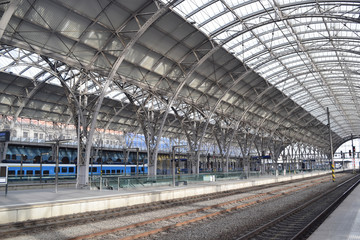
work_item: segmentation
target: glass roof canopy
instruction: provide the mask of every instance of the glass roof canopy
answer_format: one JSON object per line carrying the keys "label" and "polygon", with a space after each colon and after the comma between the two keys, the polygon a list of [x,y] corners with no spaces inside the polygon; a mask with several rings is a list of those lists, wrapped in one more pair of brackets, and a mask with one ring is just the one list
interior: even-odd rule
{"label": "glass roof canopy", "polygon": [[175,5],[172,9],[210,37],[251,68],[323,123],[327,124],[326,108],[330,109],[332,129],[338,134],[343,137],[360,132],[359,117],[360,110],[359,105],[360,83],[357,79],[360,73],[359,67],[360,39],[360,4],[354,1],[307,1],[273,0],[248,1],[238,0],[184,0]]}

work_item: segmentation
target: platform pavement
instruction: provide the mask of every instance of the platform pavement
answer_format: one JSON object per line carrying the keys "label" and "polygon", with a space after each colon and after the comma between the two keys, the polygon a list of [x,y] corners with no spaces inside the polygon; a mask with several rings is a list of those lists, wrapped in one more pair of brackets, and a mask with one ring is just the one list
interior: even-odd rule
{"label": "platform pavement", "polygon": [[330,174],[329,170],[324,172],[316,172],[283,176],[269,176],[227,181],[203,182],[197,182],[193,184],[173,187],[169,186],[160,186],[133,188],[124,188],[119,191],[115,190],[93,190],[70,188],[60,189],[55,193],[55,189],[37,189],[9,191],[5,198],[5,192],[0,192],[0,224],[4,224],[29,220],[54,217],[79,213],[131,206],[134,205],[174,199],[237,189],[279,182],[305,178],[319,175]]}
{"label": "platform pavement", "polygon": [[360,239],[360,186],[359,184],[341,204],[320,226],[307,240],[351,240]]}

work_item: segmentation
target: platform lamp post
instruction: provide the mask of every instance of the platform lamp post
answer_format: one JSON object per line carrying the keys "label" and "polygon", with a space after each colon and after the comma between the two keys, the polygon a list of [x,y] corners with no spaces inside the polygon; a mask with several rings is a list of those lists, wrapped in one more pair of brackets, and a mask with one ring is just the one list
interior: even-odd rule
{"label": "platform lamp post", "polygon": [[63,140],[58,139],[54,139],[46,142],[53,144],[54,146],[55,151],[53,155],[55,158],[56,163],[55,170],[55,193],[59,192],[58,191],[58,180],[59,162],[59,147],[61,142],[66,142],[72,140],[70,139],[61,139]]}
{"label": "platform lamp post", "polygon": [[175,187],[175,150],[179,148],[185,148],[188,146],[186,145],[176,145],[172,147],[173,162],[172,163],[172,186]]}
{"label": "platform lamp post", "polygon": [[352,153],[353,163],[353,173],[357,172],[356,171],[355,164],[355,154],[356,150],[355,152],[355,147],[353,143],[353,135],[351,134],[352,149]]}

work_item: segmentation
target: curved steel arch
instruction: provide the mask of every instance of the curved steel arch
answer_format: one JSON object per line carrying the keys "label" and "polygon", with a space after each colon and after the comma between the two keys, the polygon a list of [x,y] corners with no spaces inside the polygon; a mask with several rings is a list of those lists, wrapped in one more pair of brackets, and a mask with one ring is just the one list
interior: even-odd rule
{"label": "curved steel arch", "polygon": [[[232,37],[234,36],[230,37],[230,38],[234,38]],[[248,109],[250,109],[249,107]],[[227,40],[228,40],[228,39],[227,38]],[[265,93],[265,92],[264,91],[264,93]],[[250,107],[251,107],[251,106],[250,105]]]}
{"label": "curved steel arch", "polygon": [[[219,83],[218,82],[212,79],[211,80],[210,72],[209,75],[203,74],[205,78],[209,78],[209,85],[208,89],[209,89],[213,86],[222,91],[222,95],[214,97],[213,99],[208,98],[210,99],[208,100],[212,100],[209,108],[211,110],[210,112],[206,111],[206,113],[204,110],[204,114],[211,116],[217,111],[220,106],[224,106],[227,108],[222,110],[224,111],[218,111],[219,115],[222,114],[225,116],[233,109],[243,109],[243,106],[241,104],[241,100],[233,101],[226,102],[226,104],[222,104],[224,101],[227,95],[227,93],[231,93],[232,97],[239,97],[246,96],[244,97],[248,99],[253,99],[250,101],[254,101],[254,99],[254,98],[250,98],[251,96],[250,95],[255,93],[259,95],[255,99],[256,100],[262,102],[257,105],[254,105],[257,103],[250,102],[248,108],[247,106],[248,112],[245,117],[249,117],[250,118],[253,114],[259,116],[264,116],[268,115],[268,118],[270,118],[274,115],[274,119],[277,118],[278,113],[281,113],[281,110],[289,112],[286,108],[288,106],[292,106],[286,104],[288,103],[284,100],[279,100],[285,104],[282,107],[282,103],[278,103],[276,102],[272,103],[270,98],[268,97],[276,97],[277,95],[273,89],[274,89],[270,84],[266,87],[265,85],[260,85],[263,87],[259,88],[255,87],[257,86],[248,85],[252,88],[249,91],[237,89],[233,93],[231,88],[237,86],[237,82],[233,82],[225,85],[225,84],[221,87],[215,85]],[[297,6],[310,6],[311,3],[318,2],[323,3],[330,2],[330,1],[307,1],[305,2],[285,4],[279,7],[281,7],[281,9],[288,9]],[[181,61],[177,62],[173,59],[166,55],[168,53],[164,54],[159,58],[158,63],[152,65],[149,71],[150,74],[155,72],[155,69],[157,65],[158,64],[165,58],[169,57],[172,61],[174,68],[169,68],[169,72],[173,69],[175,68],[183,62]],[[196,67],[193,69],[182,69],[185,70],[181,73],[184,74],[186,79],[190,79],[192,74],[194,73],[198,73],[197,69],[200,69],[200,67]],[[289,69],[296,72],[297,73],[293,72],[294,76],[296,77],[300,76],[302,68],[294,66],[292,68],[290,67]],[[248,16],[247,17],[251,18],[257,16],[264,16],[267,14],[266,9],[264,11],[260,12],[253,13]],[[117,69],[115,65],[117,64],[116,61],[114,66],[113,64],[113,68],[110,72],[109,77],[110,78],[112,72],[116,72],[114,74],[115,77],[118,72],[118,67]],[[217,62],[219,63],[217,66],[214,62],[214,66],[216,65],[214,71],[221,71],[220,68],[222,68],[222,63]],[[201,86],[199,85],[191,89],[199,92],[203,92],[204,95],[208,96],[205,92],[197,87]],[[232,39],[231,37],[221,42],[220,42],[219,46],[222,45],[219,49],[223,47],[226,42],[226,40],[228,40]],[[325,18],[329,18],[329,17],[326,12],[323,14],[318,14],[317,15],[319,20],[320,16],[324,16]],[[276,112],[275,110],[267,112],[267,109],[271,108],[274,104],[277,108]],[[289,88],[286,86],[283,88],[288,91],[291,95],[295,96],[296,94],[292,92],[294,91],[289,91]],[[174,98],[174,101],[185,102],[186,102],[186,99]],[[284,118],[283,123],[284,121],[286,125],[290,123],[292,119],[290,119]],[[259,114],[260,113],[258,112],[262,110],[261,105],[265,105],[264,109],[265,114]],[[336,90],[334,90],[332,94],[335,97],[340,96]],[[289,111],[293,113],[301,110],[298,107],[294,110]],[[340,19],[336,21],[342,21],[348,18],[344,18],[347,16],[343,16],[343,18],[338,18]],[[176,103],[174,102],[170,102],[167,107],[170,107]],[[176,94],[180,94],[181,90],[177,89],[175,92]],[[311,42],[316,40],[304,39],[304,44],[306,40],[307,41]],[[264,126],[266,121],[265,118],[260,126]],[[281,47],[277,45],[273,45],[274,49],[271,49],[275,51],[275,47],[280,48]],[[271,124],[273,123],[269,123],[268,127],[274,128],[275,127]],[[304,115],[304,120],[305,118],[308,122],[308,116],[310,115]],[[187,86],[186,83],[189,80],[184,80],[182,83]],[[282,54],[280,53],[275,53],[276,57],[277,57]],[[93,59],[91,62],[94,63],[96,57],[95,55]],[[332,1],[331,0],[331,4],[336,4],[336,1]],[[334,86],[330,83],[328,83],[328,86],[330,87]],[[258,23],[257,27],[260,27],[262,23]],[[198,66],[202,65],[202,63],[198,61]],[[237,24],[242,24],[241,21],[237,21]],[[322,51],[324,51],[321,49],[317,49],[317,52]],[[175,46],[174,44],[171,49],[175,49],[176,44]],[[308,17],[312,15],[309,14],[308,14],[304,17]],[[289,41],[288,44],[283,44],[287,47],[290,43]],[[248,86],[241,85],[244,89]],[[230,7],[230,9],[236,9],[236,7]],[[269,41],[263,41],[266,45]],[[352,4],[352,2],[348,1],[346,1],[347,3]],[[103,45],[101,49],[100,50],[104,50],[104,46]],[[262,59],[262,62],[265,63],[265,59]],[[182,45],[181,39],[177,44],[181,43]],[[174,79],[173,78],[174,82],[178,80],[179,79]],[[319,63],[324,64],[325,64],[325,61]],[[205,59],[201,59],[204,61],[209,61]],[[340,126],[342,122],[343,121],[339,121]],[[274,10],[270,10],[275,13],[275,8]],[[324,71],[320,71],[318,72],[325,73]],[[283,28],[281,26],[281,29],[285,29],[287,27]],[[348,52],[352,51],[353,50],[349,49]],[[279,86],[282,84],[278,84],[275,86]],[[196,9],[193,13],[194,14],[196,13]],[[185,56],[191,52],[188,52],[188,53],[183,56]],[[200,54],[200,56],[205,57],[205,56]],[[229,78],[225,77],[224,77],[225,80]],[[150,51],[151,47],[147,49]],[[250,56],[254,58],[255,55]],[[346,62],[344,62],[344,64],[349,64]],[[280,71],[280,73],[285,73],[282,71]],[[226,28],[222,30],[226,31]],[[295,41],[291,42],[295,44]],[[211,57],[207,57],[208,60]],[[241,80],[237,81],[241,83]],[[225,87],[223,86],[227,86],[227,90]],[[295,19],[293,18],[287,18],[290,19]],[[100,54],[100,51],[99,52],[96,54]],[[198,107],[201,108],[200,104]],[[288,94],[286,97],[290,96]],[[251,1],[252,2],[257,2],[255,1]],[[314,17],[316,14],[313,14]],[[211,2],[215,2],[217,1],[213,1]],[[345,53],[345,49],[343,52]],[[274,77],[277,75],[273,75]],[[283,76],[281,77],[285,77],[287,76]],[[158,80],[159,84],[160,80]],[[285,93],[283,96],[285,97]],[[176,6],[176,4],[173,5]],[[191,14],[188,15],[191,16]],[[251,27],[250,24],[249,27]],[[147,54],[146,51],[145,54]],[[213,56],[212,53],[211,56]],[[284,80],[281,81],[284,82]],[[198,95],[198,93],[195,94]],[[163,120],[166,121],[166,119]],[[194,49],[197,50],[199,49]],[[269,102],[264,102],[267,101]],[[322,116],[324,115],[319,115]]]}
{"label": "curved steel arch", "polygon": [[[72,90],[66,83],[63,78],[59,77],[60,73],[53,69],[45,67],[45,66],[38,63],[32,63],[34,64],[24,62],[20,63],[19,63],[15,61],[11,64],[3,67],[3,69],[9,69],[21,66],[29,66],[44,70],[42,71],[50,74],[61,82],[62,86],[65,90],[67,96],[68,98],[70,94],[78,108],[80,107],[79,103],[76,98],[75,94]],[[26,101],[22,101],[18,109],[14,115],[15,120],[18,116],[19,116],[26,105],[31,99],[47,82],[53,80],[49,78],[46,79],[41,81],[34,79],[33,78],[34,88],[24,97]],[[80,117],[83,119],[82,113],[80,113]],[[37,84],[34,83],[37,82]]]}
{"label": "curved steel arch", "polygon": [[[248,29],[246,30],[240,31],[235,34],[233,34],[237,36],[241,35],[246,32],[262,26],[276,22],[280,22],[285,20],[305,18],[330,18],[345,20],[352,22],[359,23],[360,21],[359,19],[343,16],[341,15],[333,16],[329,14],[325,13],[317,14],[319,13],[309,13],[305,14],[298,14],[290,15],[286,16],[284,19],[277,18],[279,19],[273,19],[266,21],[262,22],[259,24],[255,24]],[[222,31],[226,31],[226,29],[231,27],[237,24],[241,23],[241,24],[247,20],[253,17],[257,17],[268,14],[268,10],[262,10],[243,17],[241,21],[237,20],[229,23],[225,25],[217,31],[210,34],[211,39],[212,38],[217,35],[219,35]],[[301,2],[296,5],[305,5]],[[306,5],[311,4],[311,3],[307,2],[305,2]],[[285,7],[281,6],[280,6],[280,10],[281,10]],[[312,3],[315,3],[318,1],[313,1]],[[273,9],[271,9],[271,11],[276,11]],[[325,1],[323,2],[327,2],[329,1]]]}

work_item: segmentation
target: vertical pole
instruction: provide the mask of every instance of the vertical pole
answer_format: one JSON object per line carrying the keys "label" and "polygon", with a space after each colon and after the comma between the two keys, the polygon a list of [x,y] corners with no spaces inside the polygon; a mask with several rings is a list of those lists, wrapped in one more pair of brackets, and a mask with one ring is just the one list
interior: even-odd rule
{"label": "vertical pole", "polygon": [[139,158],[139,148],[135,149],[137,150],[136,157],[136,176],[138,176],[139,168],[139,160],[138,162]]}
{"label": "vertical pole", "polygon": [[58,178],[59,162],[59,142],[58,139],[55,143],[55,155],[54,153],[56,162],[55,171],[55,193],[57,193],[58,187]]}
{"label": "vertical pole", "polygon": [[42,164],[43,160],[42,162],[43,154],[44,153],[41,153],[40,158],[40,183],[42,183]]}
{"label": "vertical pole", "polygon": [[329,131],[330,147],[330,155],[331,161],[332,177],[332,181],[335,182],[335,172],[334,167],[333,150],[333,146],[331,132],[330,121],[330,117],[329,108],[327,108],[327,112],[328,124]]}
{"label": "vertical pole", "polygon": [[100,191],[102,191],[102,185],[103,181],[102,180],[102,176],[100,176],[99,182],[100,182],[99,186],[100,184]]}
{"label": "vertical pole", "polygon": [[20,178],[22,181],[22,176],[24,175],[23,172],[23,154],[20,154],[21,161],[20,172],[21,176],[20,174]]}
{"label": "vertical pole", "polygon": [[93,156],[89,159],[91,159],[91,173],[89,182],[90,188],[92,187],[93,173],[93,166],[94,158],[96,158],[96,156]]}
{"label": "vertical pole", "polygon": [[124,150],[125,154],[125,170],[124,168],[125,175],[126,177],[126,169],[127,165],[128,153],[127,149]]}
{"label": "vertical pole", "polygon": [[[143,157],[143,166],[142,171],[143,169],[143,175],[145,175],[145,157]],[[149,151],[148,150],[148,152],[149,152]]]}
{"label": "vertical pole", "polygon": [[[103,170],[103,150],[102,152],[103,148],[103,144],[101,147],[102,147],[101,152],[101,157],[100,162],[101,160],[100,176],[102,176]],[[106,160],[106,157],[105,158]]]}
{"label": "vertical pole", "polygon": [[353,173],[355,173],[355,154],[353,140],[353,136],[351,133],[351,139],[352,147],[351,152],[352,150],[353,165]]}
{"label": "vertical pole", "polygon": [[174,188],[175,184],[175,146],[173,146],[172,151],[172,156],[173,154],[172,161],[173,159],[172,164],[172,185]]}
{"label": "vertical pole", "polygon": [[118,182],[117,189],[119,192],[120,188],[120,177],[118,177]]}
{"label": "vertical pole", "polygon": [[[80,162],[81,148],[80,125],[80,108],[78,111],[77,128],[77,136],[78,140],[77,147],[77,156],[76,171],[76,187],[77,189],[80,185]],[[79,96],[79,102],[81,105],[81,96]]]}

